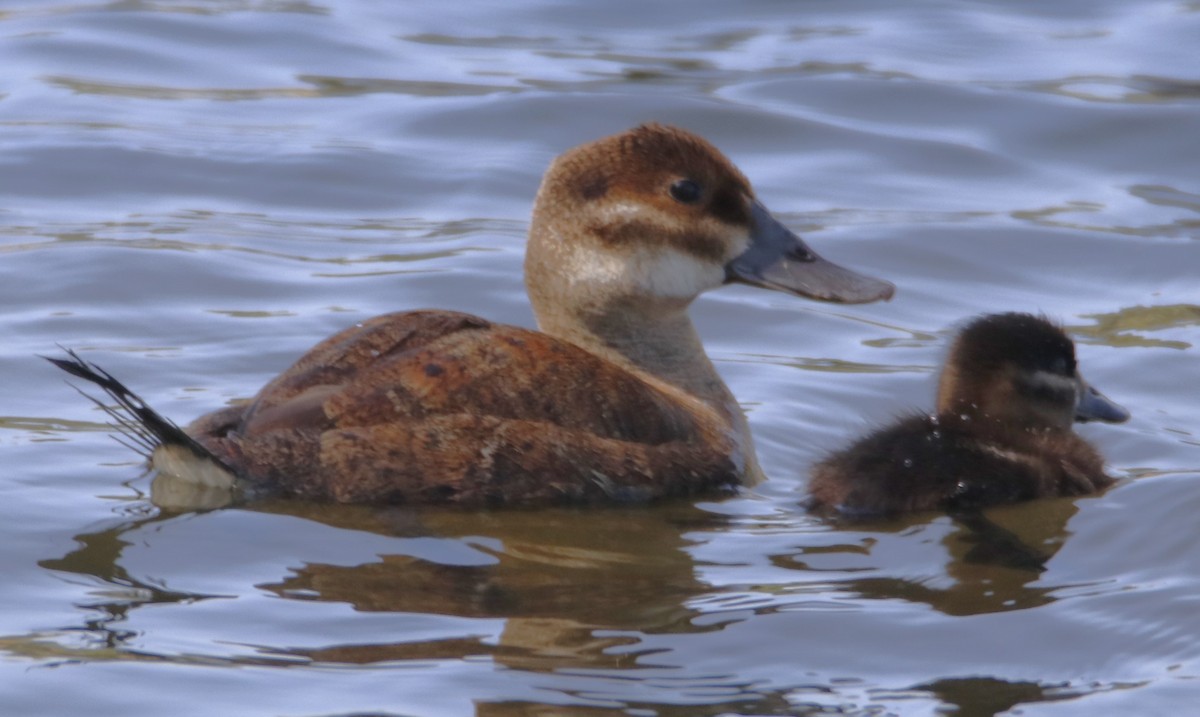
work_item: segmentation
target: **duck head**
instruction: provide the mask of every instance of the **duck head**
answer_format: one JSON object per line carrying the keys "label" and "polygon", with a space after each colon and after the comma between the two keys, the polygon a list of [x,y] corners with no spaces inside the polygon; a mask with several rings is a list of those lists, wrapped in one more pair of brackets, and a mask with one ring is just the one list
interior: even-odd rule
{"label": "duck head", "polygon": [[1016,427],[1038,430],[1069,430],[1074,422],[1099,421],[1119,423],[1129,420],[1129,412],[1106,397],[1085,381],[1078,368],[1073,343],[1062,330],[1043,318],[1023,313],[1007,313],[983,316],[965,327],[952,347],[941,377],[937,400],[939,413],[952,413],[972,420],[997,422]]}
{"label": "duck head", "polygon": [[749,181],[723,154],[703,138],[678,128],[648,124],[571,149],[553,161],[544,178],[536,200],[526,256],[526,284],[541,327],[552,331],[557,317],[569,313],[580,318],[681,311],[702,292],[735,282],[783,291],[823,301],[861,303],[891,298],[895,288],[890,283],[859,274],[818,257],[801,239],[775,219],[755,195]]}

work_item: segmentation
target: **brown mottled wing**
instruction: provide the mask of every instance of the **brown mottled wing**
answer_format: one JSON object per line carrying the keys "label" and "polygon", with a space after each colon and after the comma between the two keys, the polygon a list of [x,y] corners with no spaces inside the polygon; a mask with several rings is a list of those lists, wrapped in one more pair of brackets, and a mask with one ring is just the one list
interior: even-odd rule
{"label": "brown mottled wing", "polygon": [[727,438],[666,395],[625,370],[567,342],[540,333],[449,312],[416,312],[383,316],[330,337],[266,387],[227,438],[214,437],[205,443],[249,478],[288,493],[337,501],[442,502],[473,504],[633,501],[704,490],[737,482]]}
{"label": "brown mottled wing", "polygon": [[325,410],[337,427],[374,426],[404,420],[422,420],[433,416],[460,414],[545,422],[571,430],[585,431],[604,437],[655,444],[678,439],[695,432],[694,419],[673,401],[629,372],[567,342],[543,334],[511,326],[496,325],[487,330],[448,336],[375,363],[327,400]]}
{"label": "brown mottled wing", "polygon": [[350,327],[329,337],[312,348],[293,365],[270,382],[258,393],[253,410],[258,411],[272,408],[316,387],[343,385],[354,380],[362,372],[393,356],[421,347],[444,337],[488,330],[493,325],[484,319],[463,313],[436,310],[400,312],[378,316]]}
{"label": "brown mottled wing", "polygon": [[625,370],[567,342],[519,327],[491,324],[477,317],[440,310],[385,315],[346,330],[318,344],[295,364],[262,389],[235,430],[245,436],[280,428],[328,430],[405,422],[458,413],[547,422],[608,437],[650,443],[670,441],[695,431],[693,419],[670,399]]}
{"label": "brown mottled wing", "polygon": [[321,407],[302,395],[328,394],[331,388],[343,385],[363,370],[382,359],[447,335],[491,328],[491,324],[483,319],[463,313],[433,310],[391,313],[375,317],[337,333],[314,346],[294,364],[263,387],[251,402],[222,409],[198,418],[187,427],[187,432],[198,439],[223,437],[230,432],[243,432],[280,422],[313,426],[320,422]]}

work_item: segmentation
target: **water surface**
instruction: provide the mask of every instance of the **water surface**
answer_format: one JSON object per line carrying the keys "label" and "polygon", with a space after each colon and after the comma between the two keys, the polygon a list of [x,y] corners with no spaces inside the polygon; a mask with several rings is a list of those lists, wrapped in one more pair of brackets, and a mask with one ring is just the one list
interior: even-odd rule
{"label": "water surface", "polygon": [[[396,3],[247,0],[0,1],[0,365],[4,378],[0,651],[0,703],[5,714],[476,715],[958,714],[1183,715],[1200,700],[1200,562],[1195,549],[1200,496],[1200,77],[1195,64],[1200,8],[1195,2],[746,3]],[[136,458],[109,439],[102,418],[35,355],[71,345],[133,385],[152,403],[181,422],[250,394],[319,338],[379,312],[432,306],[477,312],[497,321],[532,324],[519,275],[530,204],[543,168],[563,148],[649,120],[677,123],[708,136],[741,166],[766,204],[826,256],[897,283],[891,304],[844,308],[736,287],[701,298],[692,311],[720,370],[748,411],[769,483],[736,499],[644,509],[471,513],[278,504],[183,514],[156,509]],[[1080,429],[1103,449],[1120,484],[1102,496],[1007,507],[989,516],[1030,552],[982,549],[979,535],[943,515],[844,527],[818,521],[800,510],[808,467],[827,450],[911,407],[927,407],[946,340],[965,317],[998,309],[1045,312],[1070,328],[1088,378],[1134,413],[1129,424]]]}

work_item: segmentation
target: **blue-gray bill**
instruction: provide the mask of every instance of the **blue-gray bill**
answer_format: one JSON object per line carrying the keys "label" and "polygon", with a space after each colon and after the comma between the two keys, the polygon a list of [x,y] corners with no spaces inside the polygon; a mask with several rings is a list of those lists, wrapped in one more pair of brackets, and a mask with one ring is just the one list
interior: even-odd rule
{"label": "blue-gray bill", "polygon": [[896,288],[889,282],[864,275],[824,259],[811,250],[798,236],[773,217],[761,203],[755,201],[752,206],[753,228],[750,247],[726,266],[726,280],[783,291],[822,301],[841,303],[867,303],[879,300],[890,300]]}
{"label": "blue-gray bill", "polygon": [[1090,385],[1084,382],[1076,406],[1075,418],[1076,422],[1100,421],[1112,423],[1122,423],[1130,419],[1130,412],[1126,409],[1105,396]]}

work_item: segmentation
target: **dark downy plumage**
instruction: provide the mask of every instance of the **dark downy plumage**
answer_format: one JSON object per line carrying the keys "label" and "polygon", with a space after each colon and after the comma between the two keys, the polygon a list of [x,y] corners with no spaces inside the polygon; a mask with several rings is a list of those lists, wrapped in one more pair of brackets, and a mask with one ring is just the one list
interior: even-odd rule
{"label": "dark downy plumage", "polygon": [[1083,495],[1096,492],[1113,483],[1097,450],[1072,430],[1073,422],[1095,420],[1118,423],[1128,419],[1128,413],[1088,385],[1077,370],[1073,342],[1057,327],[1041,317],[1018,313],[987,315],[970,323],[959,335],[950,352],[939,383],[936,415],[914,415],[869,435],[820,461],[812,470],[809,506],[812,510],[849,516],[866,516],[928,510],[968,510],[1043,497]]}

